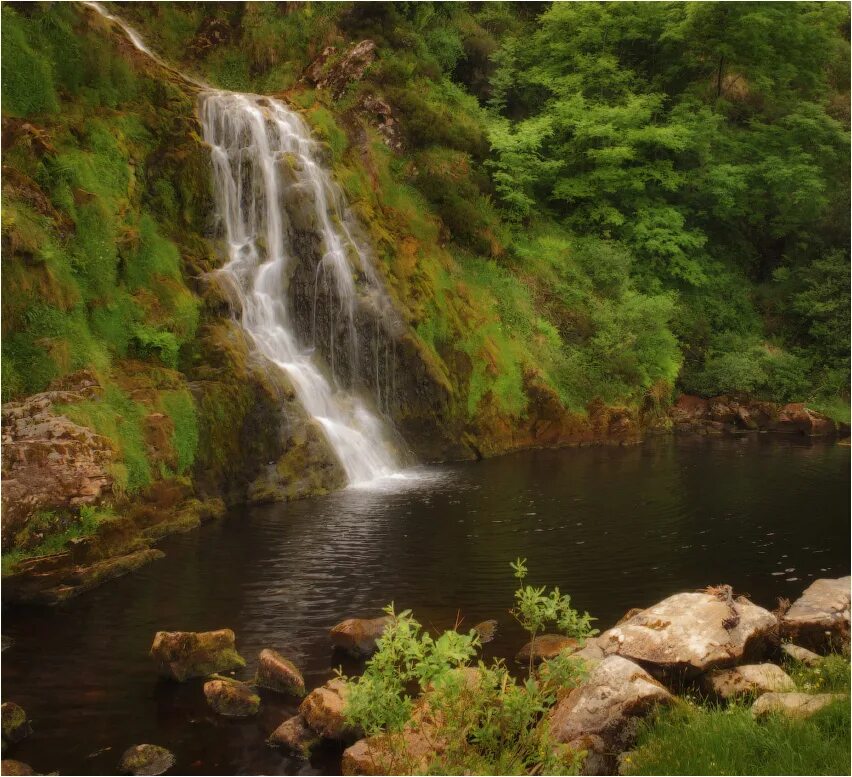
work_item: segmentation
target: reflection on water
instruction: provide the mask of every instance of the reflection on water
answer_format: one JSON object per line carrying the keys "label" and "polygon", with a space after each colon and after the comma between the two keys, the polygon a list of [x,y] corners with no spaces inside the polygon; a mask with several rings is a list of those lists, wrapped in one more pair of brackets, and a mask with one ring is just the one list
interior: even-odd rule
{"label": "reflection on water", "polygon": [[558,586],[608,627],[630,607],[650,604],[673,592],[725,582],[770,607],[777,596],[795,597],[815,577],[849,574],[849,448],[748,436],[734,440],[660,439],[635,447],[534,451],[482,462],[414,470],[402,478],[297,503],[236,510],[227,520],[161,544],[168,558],[54,611],[5,611],[2,633],[15,641],[3,654],[3,698],[18,701],[31,715],[37,732],[9,755],[30,762],[37,770],[87,774],[112,773],[124,748],[143,741],[164,745],[177,753],[179,774],[329,773],[340,768],[332,749],[303,764],[265,747],[263,740],[297,705],[268,694],[260,718],[246,722],[218,719],[207,710],[198,682],[181,686],[156,680],[147,652],[155,630],[233,628],[251,677],[260,648],[275,647],[303,668],[309,688],[324,682],[342,658],[332,653],[326,630],[340,619],[354,615],[372,616],[391,600],[433,628],[451,627],[460,613],[465,627],[490,617],[501,622],[497,639],[487,647],[489,655],[512,656],[524,637],[507,613],[515,585],[507,562],[520,555],[528,558],[532,582]]}

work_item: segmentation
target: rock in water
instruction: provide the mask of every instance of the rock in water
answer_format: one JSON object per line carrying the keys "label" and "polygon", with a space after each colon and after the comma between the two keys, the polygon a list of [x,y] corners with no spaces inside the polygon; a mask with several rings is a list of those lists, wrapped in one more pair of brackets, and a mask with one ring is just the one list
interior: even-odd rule
{"label": "rock in water", "polygon": [[584,683],[573,690],[553,708],[550,714],[550,731],[556,742],[563,743],[571,750],[585,750],[594,754],[591,759],[596,761],[595,773],[613,773],[614,763],[609,763],[618,752],[630,746],[635,732],[630,720],[647,714],[654,705],[671,703],[674,696],[637,664],[618,656],[609,656],[593,669]]}
{"label": "rock in water", "polygon": [[174,765],[175,761],[174,755],[168,750],[162,747],[150,744],[141,744],[129,747],[122,756],[119,766],[120,773],[130,775],[159,775],[163,774]]}
{"label": "rock in water", "polygon": [[150,654],[157,664],[161,674],[181,682],[193,677],[202,677],[221,672],[229,671],[245,667],[245,661],[235,650],[235,636],[233,631],[228,628],[215,631],[205,632],[170,632],[160,631],[155,635]]}
{"label": "rock in water", "polygon": [[477,635],[481,644],[483,645],[492,642],[496,636],[498,628],[498,622],[493,619],[489,619],[473,626],[472,629]]}
{"label": "rock in water", "polygon": [[754,717],[759,718],[772,713],[782,714],[789,717],[802,719],[809,717],[833,702],[846,699],[843,694],[773,693],[766,693],[759,697],[752,706],[751,710]]}
{"label": "rock in water", "polygon": [[13,775],[22,777],[36,774],[32,767],[23,762],[11,759],[3,759],[0,763],[0,774],[5,775]]}
{"label": "rock in water", "polygon": [[516,655],[516,661],[526,664],[530,661],[531,653],[535,663],[554,658],[563,653],[573,653],[580,648],[580,643],[575,639],[563,635],[553,634],[544,634],[525,644]]}
{"label": "rock in water", "polygon": [[817,666],[822,660],[821,656],[807,649],[791,643],[783,643],[782,648],[783,652],[795,660],[800,662],[808,666]]}
{"label": "rock in water", "polygon": [[206,700],[212,709],[218,714],[228,717],[249,717],[258,713],[260,706],[260,697],[246,684],[226,677],[215,677],[204,684],[203,689]]}
{"label": "rock in water", "polygon": [[711,671],[702,677],[702,686],[706,691],[724,699],[750,694],[757,695],[768,692],[790,692],[795,691],[795,683],[780,667],[770,663],[764,664],[743,665],[729,669],[720,669]]}
{"label": "rock in water", "polygon": [[850,585],[852,578],[847,576],[839,579],[818,579],[810,585],[781,618],[781,627],[782,635],[811,650],[824,651],[833,648],[838,649],[849,642],[850,626]]}
{"label": "rock in water", "polygon": [[308,758],[311,750],[319,741],[319,735],[309,727],[301,715],[295,715],[285,721],[273,731],[267,741],[270,746],[284,748],[291,752],[304,758]]}
{"label": "rock in water", "polygon": [[32,727],[23,708],[13,702],[5,702],[0,707],[0,715],[2,718],[2,738],[4,743],[9,744],[13,744],[21,741],[32,733]]}
{"label": "rock in water", "polygon": [[305,695],[305,683],[302,675],[296,666],[289,660],[280,655],[277,651],[270,649],[263,649],[259,656],[259,663],[255,681],[256,685],[275,691],[295,695],[300,697]]}
{"label": "rock in water", "polygon": [[731,666],[741,662],[762,658],[769,647],[777,643],[777,620],[770,612],[753,604],[743,597],[733,598],[727,585],[699,593],[680,593],[636,614],[627,621],[605,632],[595,642],[604,655],[617,655],[654,667],[659,674],[693,676],[711,669]]}
{"label": "rock in water", "polygon": [[373,619],[350,618],[339,623],[330,630],[330,635],[335,646],[344,650],[354,656],[364,656],[369,655],[376,650],[376,643],[386,627],[393,619],[389,616],[385,616]]}
{"label": "rock in water", "polygon": [[308,694],[299,707],[299,713],[310,727],[319,734],[326,738],[339,740],[348,738],[354,734],[346,723],[343,714],[345,704],[346,686],[342,680],[335,678]]}

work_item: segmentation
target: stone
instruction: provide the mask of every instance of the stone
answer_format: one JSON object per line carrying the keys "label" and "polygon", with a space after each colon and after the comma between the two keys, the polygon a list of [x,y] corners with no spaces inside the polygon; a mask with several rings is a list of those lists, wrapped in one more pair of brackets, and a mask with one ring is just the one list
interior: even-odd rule
{"label": "stone", "polygon": [[342,775],[381,775],[404,774],[426,774],[433,759],[440,754],[444,746],[439,735],[430,727],[409,725],[404,728],[402,732],[382,734],[359,740],[343,752],[341,767]]}
{"label": "stone", "polygon": [[795,691],[795,682],[780,668],[772,663],[743,665],[734,668],[713,670],[702,677],[702,686],[706,692],[723,699],[728,699],[748,694],[757,695],[768,692],[790,692]]}
{"label": "stone", "polygon": [[0,763],[0,774],[5,776],[8,775],[24,776],[35,775],[36,773],[30,765],[20,761],[12,759],[3,759]]}
{"label": "stone", "polygon": [[[635,725],[632,721],[646,715],[656,704],[670,704],[674,698],[659,682],[637,664],[619,656],[608,656],[591,671],[584,683],[570,691],[549,713],[550,732],[556,742],[566,744],[569,749],[577,751],[593,749],[601,761],[608,756],[614,760],[616,754],[630,746],[635,735]],[[593,770],[597,773],[606,771],[605,763],[600,763]],[[598,738],[590,743],[589,737]]]}
{"label": "stone", "polygon": [[751,710],[754,717],[759,718],[772,713],[782,714],[788,717],[801,719],[809,717],[832,703],[846,698],[843,694],[767,693],[759,697],[752,706]]}
{"label": "stone", "polygon": [[580,648],[580,644],[576,639],[556,634],[544,634],[525,644],[516,655],[516,661],[526,664],[530,661],[531,654],[534,663],[552,659],[563,653],[574,653]]}
{"label": "stone", "polygon": [[817,666],[822,660],[821,656],[814,652],[807,649],[791,643],[783,643],[782,648],[783,652],[791,658],[808,666]]}
{"label": "stone", "polygon": [[4,550],[12,547],[18,534],[37,512],[65,510],[96,504],[111,492],[113,481],[111,469],[115,454],[109,439],[54,412],[54,405],[78,403],[97,395],[100,390],[96,380],[88,373],[78,373],[76,383],[66,378],[67,389],[46,391],[2,406],[2,546]]}
{"label": "stone", "polygon": [[245,667],[245,661],[235,650],[235,636],[233,631],[228,629],[206,632],[157,632],[149,654],[156,661],[160,674],[182,682],[193,677],[202,677],[216,673],[239,669]]}
{"label": "stone", "polygon": [[494,640],[496,636],[498,628],[498,622],[493,619],[489,619],[473,626],[472,629],[478,637],[481,645],[487,644]]}
{"label": "stone", "polygon": [[276,651],[271,649],[263,649],[259,656],[259,662],[255,680],[255,685],[282,693],[295,695],[301,697],[305,695],[305,684],[302,674],[294,664]]}
{"label": "stone", "polygon": [[226,717],[249,717],[258,713],[260,706],[260,697],[246,684],[233,679],[222,677],[215,677],[204,684],[203,691],[208,704],[216,713]]}
{"label": "stone", "polygon": [[327,739],[342,740],[351,737],[355,734],[345,721],[343,713],[345,704],[346,688],[345,682],[339,678],[335,678],[315,689],[305,697],[299,708],[299,713],[308,725],[316,732]]}
{"label": "stone", "polygon": [[376,44],[371,40],[364,40],[352,45],[337,61],[331,61],[337,51],[332,47],[327,47],[316,61],[305,70],[305,78],[314,83],[317,88],[326,88],[330,90],[334,99],[340,99],[348,84],[362,79],[367,69],[376,58]]}
{"label": "stone", "polygon": [[0,707],[0,716],[2,719],[2,738],[4,743],[9,744],[13,744],[19,742],[24,739],[32,733],[32,727],[23,708],[14,702],[4,702]]}
{"label": "stone", "polygon": [[297,714],[286,720],[272,732],[267,741],[270,746],[283,748],[307,760],[312,749],[321,740],[316,731],[310,728],[302,716]]}
{"label": "stone", "polygon": [[168,750],[160,746],[149,744],[133,745],[123,753],[119,766],[119,773],[130,775],[159,775],[163,774],[174,765],[175,761],[174,755]]}
{"label": "stone", "polygon": [[775,426],[775,430],[782,433],[799,434],[810,436],[824,436],[836,433],[836,425],[823,414],[810,409],[803,403],[790,403],[785,405],[780,409]]}
{"label": "stone", "polygon": [[770,647],[777,643],[777,620],[771,613],[741,597],[734,599],[729,586],[721,586],[698,593],[682,593],[674,595],[640,612],[627,621],[605,632],[596,640],[604,655],[619,655],[647,666],[662,676],[694,676],[714,668],[722,668],[762,658]]}
{"label": "stone", "polygon": [[330,636],[335,646],[356,657],[368,655],[375,651],[378,638],[382,635],[385,628],[393,619],[389,616],[384,616],[379,618],[372,619],[350,618],[339,623],[330,630]]}
{"label": "stone", "polygon": [[819,579],[813,582],[793,604],[781,618],[781,632],[784,637],[794,641],[799,645],[818,652],[839,648],[849,643],[850,627],[850,586],[852,580],[849,576],[836,579]]}

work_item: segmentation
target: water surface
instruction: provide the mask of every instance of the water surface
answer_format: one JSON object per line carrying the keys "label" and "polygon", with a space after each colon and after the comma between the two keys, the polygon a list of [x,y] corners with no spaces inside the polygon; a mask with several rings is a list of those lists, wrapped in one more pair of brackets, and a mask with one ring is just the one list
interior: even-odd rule
{"label": "water surface", "polygon": [[375,616],[388,601],[409,609],[428,626],[443,629],[463,617],[463,629],[485,618],[497,618],[501,630],[488,655],[512,656],[524,638],[507,613],[515,585],[508,562],[519,555],[527,558],[533,583],[557,585],[607,628],[630,607],[648,605],[678,591],[726,582],[767,607],[779,596],[796,597],[815,577],[849,575],[850,448],[753,435],[729,440],[659,439],[629,448],[591,448],[527,452],[481,462],[423,469],[419,480],[389,481],[380,489],[356,489],[302,502],[237,510],[224,521],[161,543],[166,559],[53,610],[5,610],[2,633],[14,642],[3,654],[3,699],[18,701],[32,717],[36,734],[4,755],[26,761],[38,771],[71,774],[112,774],[125,747],[147,741],[174,750],[182,774],[334,774],[340,766],[333,748],[320,752],[307,764],[265,747],[264,739],[297,705],[267,693],[260,716],[248,722],[219,719],[206,708],[199,681],[178,685],[157,679],[147,653],[155,630],[234,628],[251,677],[261,648],[274,647],[302,666],[309,688],[323,683],[342,659],[331,651],[327,629],[346,616]]}

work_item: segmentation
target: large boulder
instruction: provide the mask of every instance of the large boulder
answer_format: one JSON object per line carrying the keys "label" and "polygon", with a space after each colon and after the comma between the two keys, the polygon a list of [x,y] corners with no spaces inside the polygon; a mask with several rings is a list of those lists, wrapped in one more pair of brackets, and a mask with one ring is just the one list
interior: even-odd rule
{"label": "large boulder", "polygon": [[373,619],[351,618],[338,623],[330,631],[330,635],[335,647],[339,648],[354,656],[363,656],[368,655],[375,651],[377,642],[386,627],[393,620],[389,615]]}
{"label": "large boulder", "polygon": [[689,677],[714,669],[762,658],[768,649],[777,642],[777,620],[770,612],[741,597],[734,599],[729,586],[721,586],[699,593],[680,593],[638,613],[625,622],[607,631],[598,638],[597,643],[604,655],[618,655],[640,663],[661,677]]}
{"label": "large boulder", "polygon": [[175,761],[174,755],[168,750],[160,746],[149,744],[142,744],[129,747],[123,754],[119,766],[119,773],[130,775],[159,775],[163,774],[174,765]]}
{"label": "large boulder", "polygon": [[32,733],[32,728],[24,709],[14,702],[5,702],[0,707],[0,715],[2,718],[2,739],[4,744],[14,744],[24,739]]}
{"label": "large boulder", "polygon": [[754,717],[759,718],[771,714],[781,714],[785,716],[800,719],[809,717],[834,702],[846,699],[843,694],[767,693],[759,697],[752,706],[751,710]]}
{"label": "large boulder", "polygon": [[302,716],[298,714],[287,719],[272,732],[267,741],[270,746],[283,748],[294,754],[307,759],[310,752],[320,739],[319,735],[309,726]]}
{"label": "large boulder", "polygon": [[427,725],[408,725],[401,732],[381,734],[359,740],[343,752],[341,768],[343,775],[381,775],[404,774],[427,774],[432,760],[443,750],[443,743],[439,734],[434,727]]}
{"label": "large boulder", "polygon": [[157,632],[149,654],[156,661],[160,674],[181,682],[193,677],[202,677],[217,673],[239,669],[245,667],[245,661],[237,652],[235,646],[235,634],[230,628],[207,632]]}
{"label": "large boulder", "polygon": [[550,712],[550,731],[555,741],[566,745],[570,750],[594,753],[591,757],[596,764],[593,771],[603,773],[613,766],[607,760],[631,745],[635,732],[634,720],[648,713],[657,704],[671,704],[673,697],[669,691],[637,664],[619,656],[608,656],[592,670],[583,684],[572,690]]}
{"label": "large boulder", "polygon": [[552,659],[563,653],[575,653],[581,646],[577,639],[557,634],[544,634],[526,643],[516,655],[516,661],[527,665],[532,657],[534,663]]}
{"label": "large boulder", "polygon": [[813,582],[793,604],[781,618],[781,629],[782,635],[811,650],[824,651],[832,648],[837,649],[848,643],[850,632],[850,586],[852,580],[849,576],[836,579],[819,579]]}
{"label": "large boulder", "polygon": [[723,699],[730,699],[738,696],[751,695],[755,696],[768,692],[790,692],[795,691],[795,683],[781,668],[773,664],[758,664],[744,665],[728,669],[713,670],[702,677],[702,686],[706,692]]}
{"label": "large boulder", "polygon": [[305,721],[312,729],[325,738],[336,740],[344,740],[355,736],[355,732],[347,725],[344,716],[346,693],[346,685],[344,681],[338,678],[334,678],[322,686],[317,688],[307,695],[299,707],[299,713]]}
{"label": "large boulder", "polygon": [[834,422],[824,415],[806,407],[805,403],[790,403],[785,405],[780,409],[775,427],[778,432],[811,436],[823,436],[835,434],[836,428]]}
{"label": "large boulder", "polygon": [[302,674],[294,664],[276,651],[271,649],[263,649],[259,656],[259,662],[255,680],[255,685],[282,693],[290,694],[301,697],[305,695],[305,684]]}
{"label": "large boulder", "polygon": [[204,684],[203,691],[208,704],[216,713],[226,717],[249,717],[258,713],[260,706],[260,698],[247,684],[225,677],[215,677]]}

